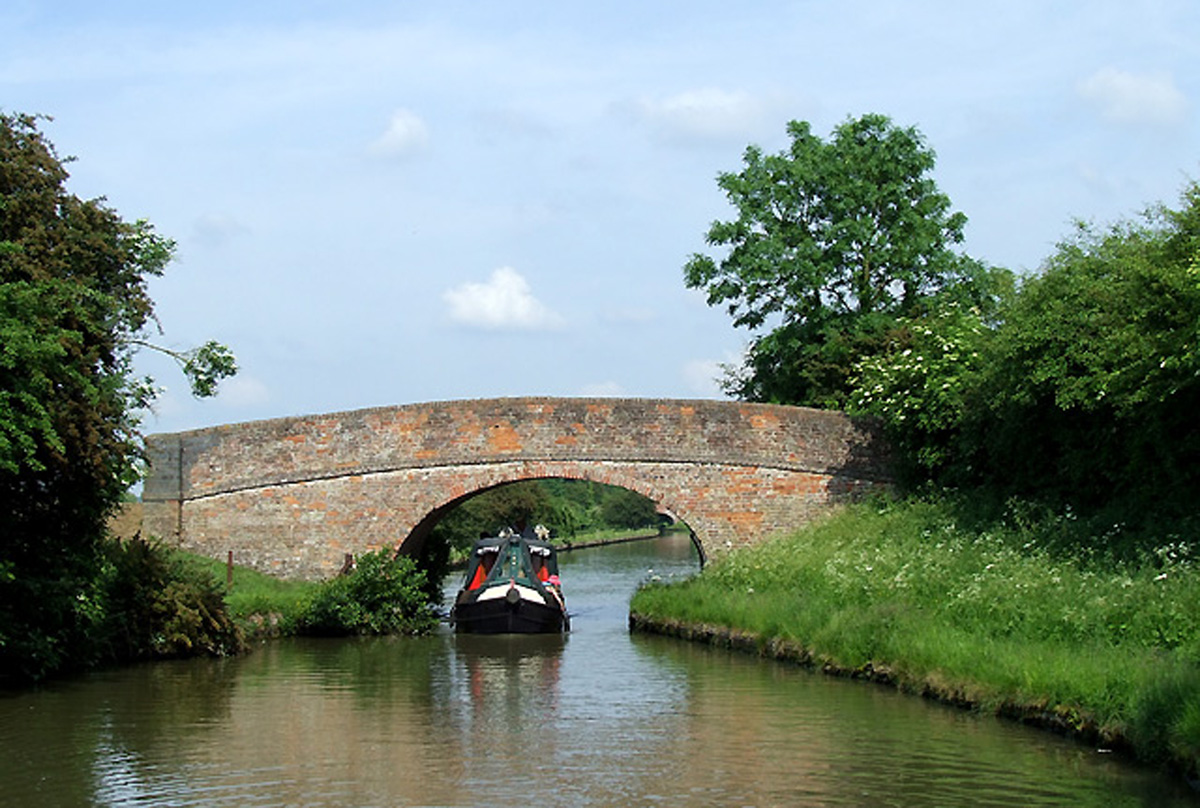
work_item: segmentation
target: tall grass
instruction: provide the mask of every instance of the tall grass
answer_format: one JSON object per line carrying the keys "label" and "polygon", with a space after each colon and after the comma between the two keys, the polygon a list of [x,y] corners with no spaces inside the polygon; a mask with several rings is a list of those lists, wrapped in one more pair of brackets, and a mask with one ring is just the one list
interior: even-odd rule
{"label": "tall grass", "polygon": [[910,501],[853,506],[822,524],[753,549],[737,551],[709,565],[701,575],[679,584],[643,586],[630,607],[638,616],[724,627],[802,646],[820,664],[846,669],[882,670],[901,686],[975,704],[982,709],[1025,715],[1038,712],[1115,742],[1126,742],[1146,760],[1170,760],[1195,770],[1200,761],[1200,571],[1191,546],[1175,540],[1124,563],[1099,554],[1062,552],[1053,520],[1026,526],[963,526],[947,503]]}

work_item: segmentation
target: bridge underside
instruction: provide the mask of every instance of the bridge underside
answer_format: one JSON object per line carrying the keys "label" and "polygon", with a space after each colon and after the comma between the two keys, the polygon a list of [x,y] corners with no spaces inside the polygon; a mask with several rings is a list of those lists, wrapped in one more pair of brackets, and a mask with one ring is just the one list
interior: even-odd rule
{"label": "bridge underside", "polygon": [[386,547],[416,555],[442,513],[473,494],[501,484],[537,478],[579,479],[620,486],[641,493],[689,525],[705,559],[760,540],[771,534],[807,523],[834,503],[857,496],[874,483],[829,474],[733,465],[623,462],[537,462],[513,461],[355,475],[229,492],[178,502],[146,503],[145,531],[151,535],[174,536],[179,547],[223,560],[232,550],[236,562],[279,577],[313,579],[331,576],[341,568],[346,554],[356,555]]}

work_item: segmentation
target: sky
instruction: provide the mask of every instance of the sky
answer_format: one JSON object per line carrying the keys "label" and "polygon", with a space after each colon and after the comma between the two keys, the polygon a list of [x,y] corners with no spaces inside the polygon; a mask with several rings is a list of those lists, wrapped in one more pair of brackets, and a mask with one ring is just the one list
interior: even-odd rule
{"label": "sky", "polygon": [[150,286],[166,347],[179,350],[216,338],[234,349],[241,371],[213,399],[195,400],[170,360],[143,351],[136,363],[164,389],[142,430],[168,432],[247,420],[440,400],[531,395],[720,398],[721,365],[737,364],[752,333],[732,328],[728,314],[683,283],[682,266],[704,243],[708,225],[734,215],[715,181],[720,171],[739,171],[745,146],[783,151],[788,120],[807,120],[821,138],[846,119],[876,112],[920,131],[938,157],[933,179],[968,220],[964,252],[1022,273],[1035,272],[1077,220],[1112,224],[1159,202],[1175,204],[1186,182],[1200,178],[1200,3],[1190,0],[1010,0],[1004,3],[919,0],[712,2],[394,2],[297,0],[186,3],[7,0],[0,8],[0,110],[53,116],[42,128],[63,156],[73,156],[68,190],[83,198],[102,196],[126,220],[146,219],[177,244],[177,259]]}

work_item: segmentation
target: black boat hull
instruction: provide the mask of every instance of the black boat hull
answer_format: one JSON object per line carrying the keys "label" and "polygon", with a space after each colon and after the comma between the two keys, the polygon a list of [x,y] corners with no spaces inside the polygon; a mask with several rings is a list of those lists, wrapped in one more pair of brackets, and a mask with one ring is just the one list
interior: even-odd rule
{"label": "black boat hull", "polygon": [[553,606],[525,599],[512,600],[504,598],[496,598],[488,600],[460,602],[455,606],[453,618],[456,631],[465,633],[488,634],[521,633],[557,633],[569,629],[569,619],[560,605]]}

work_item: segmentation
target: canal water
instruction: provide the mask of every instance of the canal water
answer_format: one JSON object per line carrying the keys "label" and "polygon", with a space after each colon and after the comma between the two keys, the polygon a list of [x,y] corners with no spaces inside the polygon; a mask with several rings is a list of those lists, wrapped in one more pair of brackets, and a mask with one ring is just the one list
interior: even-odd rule
{"label": "canal water", "polygon": [[561,567],[574,630],[566,637],[470,637],[443,631],[429,638],[276,641],[238,659],[159,663],[100,674],[0,698],[0,806],[465,806],[1145,806],[1196,806],[1198,795],[1161,775],[1138,769],[1109,754],[1027,728],[946,708],[876,686],[833,679],[790,666],[661,638],[629,635],[626,628],[628,597],[641,579],[692,573],[699,564],[687,538],[676,537],[564,554]]}

